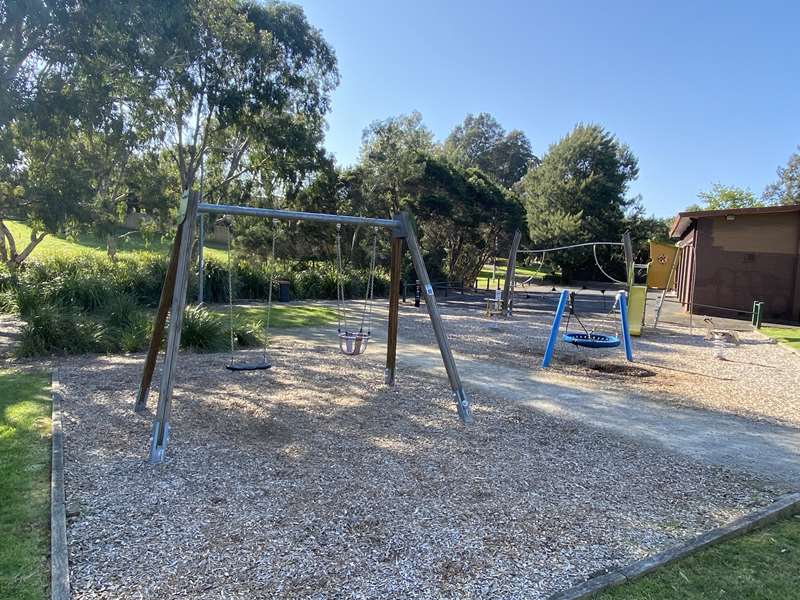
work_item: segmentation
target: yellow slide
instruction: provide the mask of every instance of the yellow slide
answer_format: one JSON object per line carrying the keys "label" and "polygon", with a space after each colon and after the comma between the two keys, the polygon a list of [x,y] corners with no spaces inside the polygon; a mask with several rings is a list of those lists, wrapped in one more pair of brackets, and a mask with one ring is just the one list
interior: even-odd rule
{"label": "yellow slide", "polygon": [[647,285],[630,285],[628,301],[628,313],[629,329],[630,335],[637,336],[641,335],[644,320],[647,295]]}

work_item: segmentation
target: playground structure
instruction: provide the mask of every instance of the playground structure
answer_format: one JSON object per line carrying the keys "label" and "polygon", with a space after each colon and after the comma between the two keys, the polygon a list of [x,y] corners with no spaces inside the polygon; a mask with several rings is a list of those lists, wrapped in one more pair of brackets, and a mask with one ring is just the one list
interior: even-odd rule
{"label": "playground structure", "polygon": [[[568,315],[564,333],[561,338],[563,342],[570,343],[576,346],[593,349],[618,347],[622,343],[628,361],[633,361],[632,347],[630,337],[628,318],[627,295],[625,291],[619,291],[616,295],[614,302],[606,317],[619,309],[619,319],[620,331],[613,334],[598,332],[595,327],[588,329],[582,322],[575,308],[575,293],[568,290],[562,290],[551,327],[549,336],[541,366],[545,369],[550,365],[558,339],[558,332],[564,313],[568,310]],[[578,322],[583,332],[579,333],[573,333],[569,331],[569,325],[572,317]]]}
{"label": "playground structure", "polygon": [[[386,219],[227,205],[201,203],[199,193],[187,193],[182,196],[178,219],[178,226],[161,295],[148,354],[145,363],[134,409],[137,413],[144,410],[168,314],[171,316],[160,383],[158,404],[153,422],[149,462],[153,464],[163,462],[170,432],[170,417],[174,380],[187,288],[190,257],[197,215],[202,213],[251,216],[281,220],[327,222],[339,226],[343,224],[362,225],[387,229],[392,233],[391,250],[389,315],[386,364],[383,378],[386,384],[393,385],[395,380],[402,248],[404,239],[409,250],[414,267],[421,282],[425,303],[461,421],[465,424],[472,422],[471,408],[460,378],[444,329],[443,323],[410,216],[404,212],[391,219]],[[356,344],[356,334],[345,329],[346,337],[353,333],[353,338],[345,339],[345,345],[351,341]],[[348,351],[345,346],[342,351],[349,355],[363,352]],[[341,345],[342,333],[340,324],[339,335]],[[365,346],[363,340],[357,344]]]}

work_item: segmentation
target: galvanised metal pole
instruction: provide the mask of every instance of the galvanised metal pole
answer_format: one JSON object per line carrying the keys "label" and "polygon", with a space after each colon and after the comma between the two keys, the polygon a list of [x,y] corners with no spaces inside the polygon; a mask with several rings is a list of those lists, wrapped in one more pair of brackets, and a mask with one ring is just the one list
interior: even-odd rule
{"label": "galvanised metal pole", "polygon": [[407,244],[420,284],[421,292],[425,298],[425,302],[449,381],[456,403],[459,416],[465,425],[473,422],[469,401],[464,391],[452,352],[450,348],[429,276],[422,255],[410,216],[406,213],[401,213],[400,218]]}
{"label": "galvanised metal pole", "polygon": [[382,227],[401,231],[402,225],[399,220],[364,217],[296,211],[229,205],[201,203],[198,207],[198,213],[208,213],[266,217],[284,220],[324,222]]}
{"label": "galvanised metal pole", "polygon": [[187,192],[186,204],[184,208],[183,227],[181,231],[178,260],[172,303],[170,311],[171,316],[160,385],[158,405],[153,423],[149,463],[154,464],[162,462],[168,441],[170,427],[169,422],[173,388],[173,381],[178,351],[180,344],[182,322],[186,299],[190,255],[194,230],[193,225],[196,219],[199,194]]}
{"label": "galvanised metal pole", "polygon": [[204,261],[205,222],[205,215],[198,215],[199,222],[198,233],[199,238],[198,245],[198,294],[197,298],[198,304],[204,304],[204,270],[205,266]]}

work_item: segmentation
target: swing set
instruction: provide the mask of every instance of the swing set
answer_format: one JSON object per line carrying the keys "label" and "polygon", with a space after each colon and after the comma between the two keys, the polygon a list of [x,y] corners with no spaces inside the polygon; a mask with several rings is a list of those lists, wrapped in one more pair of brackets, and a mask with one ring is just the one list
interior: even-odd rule
{"label": "swing set", "polygon": [[[171,315],[159,388],[158,403],[153,420],[149,458],[151,464],[160,463],[164,459],[170,432],[170,417],[174,383],[189,274],[189,266],[195,223],[199,213],[252,216],[277,220],[325,222],[337,225],[337,252],[339,324],[337,332],[340,350],[345,354],[358,355],[364,352],[371,336],[371,322],[378,229],[387,229],[392,233],[391,246],[390,288],[386,364],[383,381],[389,386],[395,383],[402,250],[404,240],[410,253],[413,265],[421,284],[421,290],[460,418],[465,425],[472,422],[471,408],[446,336],[443,323],[410,216],[404,212],[389,219],[202,203],[199,194],[185,192],[181,199],[176,236],[173,244],[151,339],[134,408],[138,412],[144,412],[163,335],[167,325],[167,315]],[[371,226],[374,232],[370,271],[365,298],[357,330],[349,325],[344,299],[340,229],[342,224]],[[262,361],[243,365],[234,361],[233,339],[231,360],[226,368],[236,371],[269,369],[265,345]],[[270,289],[267,307],[266,332],[268,334],[274,266],[270,278]],[[232,280],[229,279],[229,315],[233,332]],[[274,265],[275,231],[273,227],[272,261]]]}
{"label": "swing set", "polygon": [[[575,308],[576,291],[562,290],[552,324],[541,367],[546,369],[551,362],[558,338],[560,324],[566,310],[567,314],[564,331],[561,337],[561,341],[572,344],[578,347],[593,349],[618,347],[622,343],[628,361],[633,361],[632,349],[627,314],[627,295],[625,291],[618,291],[610,310],[602,317],[604,322],[611,318],[614,312],[619,311],[619,322],[615,324],[615,330],[614,334],[600,332],[597,324],[588,328],[584,324]],[[582,332],[572,332],[569,328],[570,323],[573,318],[581,326]]]}

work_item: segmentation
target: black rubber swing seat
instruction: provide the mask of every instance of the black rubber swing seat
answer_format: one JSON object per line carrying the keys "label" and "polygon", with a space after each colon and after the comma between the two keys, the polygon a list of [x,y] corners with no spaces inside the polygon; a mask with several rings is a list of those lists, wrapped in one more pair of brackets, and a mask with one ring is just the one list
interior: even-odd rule
{"label": "black rubber swing seat", "polygon": [[620,338],[616,336],[597,333],[565,333],[562,337],[563,342],[571,343],[577,346],[591,348],[611,348],[618,347],[621,343]]}
{"label": "black rubber swing seat", "polygon": [[233,371],[246,371],[263,370],[270,369],[272,365],[263,361],[258,363],[234,363],[226,365],[226,369]]}

